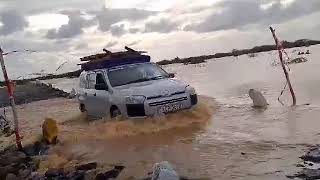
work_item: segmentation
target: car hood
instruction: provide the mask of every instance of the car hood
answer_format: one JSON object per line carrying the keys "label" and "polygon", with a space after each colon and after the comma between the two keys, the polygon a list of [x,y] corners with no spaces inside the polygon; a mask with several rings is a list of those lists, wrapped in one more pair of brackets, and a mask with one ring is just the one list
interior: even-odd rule
{"label": "car hood", "polygon": [[163,96],[169,96],[175,93],[184,92],[186,88],[186,84],[178,80],[174,79],[159,79],[161,80],[156,80],[148,81],[137,83],[130,84],[117,87],[113,88],[118,91],[119,91],[119,93],[125,96],[136,95],[142,95],[148,98],[152,97]]}

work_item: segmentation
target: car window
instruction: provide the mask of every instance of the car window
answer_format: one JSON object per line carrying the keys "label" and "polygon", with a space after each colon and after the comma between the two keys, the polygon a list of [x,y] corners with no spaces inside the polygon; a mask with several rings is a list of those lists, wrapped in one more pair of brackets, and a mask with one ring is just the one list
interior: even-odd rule
{"label": "car window", "polygon": [[91,73],[87,75],[88,87],[88,89],[95,89],[96,79],[96,73]]}
{"label": "car window", "polygon": [[167,78],[168,74],[156,64],[148,63],[144,63],[142,64],[137,64],[129,66],[125,66],[120,68],[114,69],[109,70],[108,75],[109,80],[112,87],[113,86],[114,87],[132,83],[142,82],[143,81],[154,80],[158,78]]}
{"label": "car window", "polygon": [[88,88],[87,74],[85,73],[81,73],[80,76],[79,80],[79,84],[80,88]]}
{"label": "car window", "polygon": [[96,84],[106,84],[103,76],[101,73],[97,73],[96,78]]}

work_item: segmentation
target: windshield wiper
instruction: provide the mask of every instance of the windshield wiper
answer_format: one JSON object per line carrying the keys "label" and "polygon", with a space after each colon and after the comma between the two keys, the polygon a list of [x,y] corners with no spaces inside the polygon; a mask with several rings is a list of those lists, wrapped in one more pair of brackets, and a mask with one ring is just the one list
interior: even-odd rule
{"label": "windshield wiper", "polygon": [[148,81],[149,81],[149,78],[141,78],[143,79],[139,79],[131,81],[130,81],[122,85],[128,84],[141,82]]}
{"label": "windshield wiper", "polygon": [[156,76],[151,78],[148,79],[150,80],[154,80],[163,79],[165,77],[161,75],[160,76]]}
{"label": "windshield wiper", "polygon": [[144,78],[131,81],[128,82],[124,84],[123,85],[135,83],[143,82],[153,80],[163,79],[165,77],[163,76],[154,76],[156,77],[148,78]]}

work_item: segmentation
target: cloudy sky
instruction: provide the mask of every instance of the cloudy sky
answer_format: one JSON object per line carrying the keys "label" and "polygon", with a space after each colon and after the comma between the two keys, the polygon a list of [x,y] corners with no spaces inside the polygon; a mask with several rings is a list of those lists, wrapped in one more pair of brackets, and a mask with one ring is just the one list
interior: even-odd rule
{"label": "cloudy sky", "polygon": [[[104,48],[115,51],[120,50],[126,45],[141,50],[147,50],[155,61],[177,57],[186,57],[228,51],[235,49],[248,48],[263,44],[272,44],[273,40],[268,28],[271,24],[275,28],[281,39],[294,40],[303,38],[320,39],[320,0],[174,0],[56,0],[52,1],[38,0],[0,0],[0,45],[4,51],[29,49],[38,51],[29,55],[25,53],[5,56],[6,63],[12,78],[36,72],[43,72],[59,73],[76,69],[80,57],[99,52]],[[63,62],[67,62],[64,67],[56,72],[56,68]]]}

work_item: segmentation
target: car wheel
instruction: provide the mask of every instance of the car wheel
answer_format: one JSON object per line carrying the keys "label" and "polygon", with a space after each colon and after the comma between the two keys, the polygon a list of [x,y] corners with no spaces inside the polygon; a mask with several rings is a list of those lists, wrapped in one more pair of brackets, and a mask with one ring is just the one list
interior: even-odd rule
{"label": "car wheel", "polygon": [[116,109],[111,110],[111,115],[110,113],[111,117],[111,118],[115,118],[122,115],[121,114],[121,113],[119,109],[118,108],[114,108]]}
{"label": "car wheel", "polygon": [[84,104],[80,104],[79,108],[81,112],[86,112],[87,111]]}

